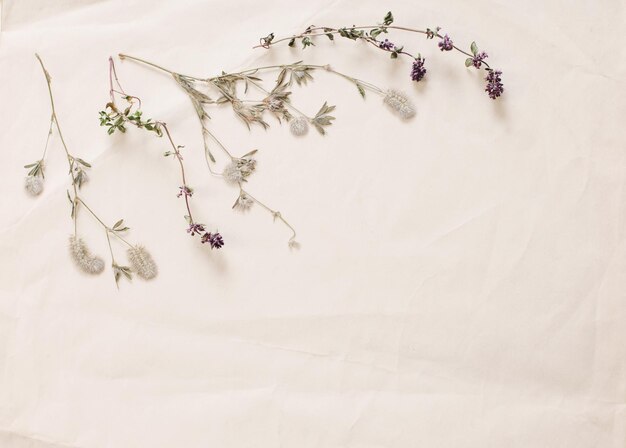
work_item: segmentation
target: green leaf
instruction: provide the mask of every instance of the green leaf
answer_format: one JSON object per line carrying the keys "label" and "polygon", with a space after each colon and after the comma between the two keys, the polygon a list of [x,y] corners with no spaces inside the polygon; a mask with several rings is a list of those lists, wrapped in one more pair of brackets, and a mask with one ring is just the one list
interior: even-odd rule
{"label": "green leaf", "polygon": [[294,47],[295,45],[295,38],[293,38],[289,41],[288,46],[290,47]]}
{"label": "green leaf", "polygon": [[471,58],[467,58],[465,61],[465,65],[466,67],[470,67],[472,65],[473,61],[473,59]]}
{"label": "green leaf", "polygon": [[115,229],[121,225],[123,224],[123,219],[118,220],[113,226],[113,229]]}
{"label": "green leaf", "polygon": [[314,45],[312,41],[309,37],[304,37],[302,40],[303,49],[304,49],[309,46]]}
{"label": "green leaf", "polygon": [[247,153],[241,157],[242,159],[247,158],[257,153],[259,151],[256,149],[254,150],[253,150]]}
{"label": "green leaf", "polygon": [[82,159],[78,158],[74,159],[81,164],[86,167],[91,168],[91,165]]}
{"label": "green leaf", "polygon": [[393,14],[390,10],[385,16],[383,20],[383,24],[387,26],[392,24],[394,20]]}
{"label": "green leaf", "polygon": [[471,51],[473,55],[476,55],[478,51],[477,45],[476,42],[472,42],[471,45]]}
{"label": "green leaf", "polygon": [[363,98],[365,98],[365,91],[362,85],[357,82],[356,85],[358,91]]}

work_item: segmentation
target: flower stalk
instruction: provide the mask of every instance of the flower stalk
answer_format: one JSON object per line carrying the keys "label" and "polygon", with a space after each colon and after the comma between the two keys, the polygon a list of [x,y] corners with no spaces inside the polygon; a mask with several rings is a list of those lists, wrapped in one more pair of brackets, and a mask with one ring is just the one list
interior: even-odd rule
{"label": "flower stalk", "polygon": [[[116,72],[114,61],[110,56],[109,61],[110,102],[106,105],[105,110],[100,112],[100,125],[108,127],[108,135],[118,131],[125,133],[127,124],[153,132],[159,137],[166,136],[172,150],[163,153],[166,157],[173,156],[179,166],[182,185],[177,196],[184,199],[186,210],[187,231],[191,236],[200,235],[202,243],[209,242],[205,235],[211,236],[213,240],[219,239],[221,244],[210,244],[212,249],[220,249],[223,245],[223,239],[219,232],[206,232],[205,225],[196,221],[193,214],[190,199],[193,195],[193,190],[188,183],[182,154],[180,150],[184,146],[177,145],[174,141],[168,125],[162,121],[145,120],[142,118],[141,101],[138,97],[127,94],[122,87]],[[127,102],[127,107],[121,111],[116,104],[116,94]],[[136,256],[135,259],[142,258]]]}
{"label": "flower stalk", "polygon": [[63,136],[56,109],[51,84],[52,79],[47,70],[40,56],[36,54],[37,59],[43,71],[47,85],[51,107],[51,121],[45,148],[41,160],[30,169],[34,171],[31,177],[43,176],[43,162],[45,158],[52,133],[54,128],[59,136],[67,160],[72,186],[72,193],[68,189],[67,194],[71,207],[71,215],[73,222],[73,232],[69,241],[70,253],[77,267],[86,273],[94,275],[101,273],[104,269],[104,263],[100,257],[92,255],[83,239],[78,236],[78,223],[79,209],[84,208],[104,229],[111,256],[111,261],[116,283],[117,285],[121,274],[131,279],[131,269],[125,266],[121,266],[116,263],[113,249],[111,244],[110,235],[114,236],[129,247],[134,247],[120,234],[130,229],[124,225],[123,220],[119,220],[112,226],[107,225],[84,200],[80,192],[81,187],[87,178],[86,169],[91,168],[90,164],[82,159],[75,156],[70,152]]}
{"label": "flower stalk", "polygon": [[[456,45],[448,34],[440,34],[440,27],[422,29],[393,25],[394,19],[392,12],[388,12],[381,23],[374,25],[355,26],[338,28],[326,26],[309,26],[301,33],[276,39],[274,32],[261,38],[259,44],[253,47],[268,49],[282,42],[288,41],[288,46],[295,47],[297,41],[301,43],[303,49],[314,45],[315,38],[324,36],[333,41],[338,36],[355,41],[364,41],[379,50],[390,54],[391,59],[397,59],[401,57],[409,57],[413,62],[410,76],[413,81],[418,82],[422,80],[426,72],[424,68],[424,60],[419,53],[414,54],[406,50],[403,45],[395,44],[388,39],[380,40],[379,36],[388,34],[390,30],[420,34],[431,40],[438,39],[437,45],[442,52],[455,51],[467,57],[464,66],[479,69],[484,65],[484,69],[488,72],[494,71],[485,60],[488,56],[486,52],[479,52],[476,42],[471,43],[469,52]],[[496,99],[500,95],[493,95],[490,88],[487,92],[492,99]],[[500,93],[504,90],[500,87]]]}

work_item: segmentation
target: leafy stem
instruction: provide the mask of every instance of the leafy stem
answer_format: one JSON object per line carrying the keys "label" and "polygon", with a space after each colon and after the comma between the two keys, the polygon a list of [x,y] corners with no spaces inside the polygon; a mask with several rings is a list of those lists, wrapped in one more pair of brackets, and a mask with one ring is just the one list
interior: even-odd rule
{"label": "leafy stem", "polygon": [[[378,42],[375,38],[364,33],[356,36],[347,32],[347,30],[368,30],[369,32],[379,29],[382,25],[366,25],[364,26],[354,26],[340,29],[328,27],[310,27],[302,33],[277,39],[273,39],[268,42],[266,38],[262,38],[260,44],[253,46],[253,48],[264,48],[268,49],[272,46],[285,41],[295,42],[295,40],[302,39],[307,37],[326,36],[329,34],[336,35],[342,35],[342,37],[347,37],[353,40],[359,39],[363,39],[375,44],[379,49],[386,51],[390,51],[383,48],[378,47]],[[426,30],[394,25],[388,25],[383,28],[420,34],[425,35],[430,38],[434,37],[443,38],[442,35],[429,29]],[[452,46],[455,50],[469,57],[473,56],[455,45]],[[414,56],[404,50],[399,53],[412,57]]]}
{"label": "leafy stem", "polygon": [[[40,64],[44,74],[47,84],[51,108],[51,123],[54,123],[63,146],[69,166],[69,171],[72,178],[72,185],[74,193],[74,197],[78,199],[78,192],[76,179],[74,173],[74,158],[70,153],[65,142],[58,120],[55,107],[54,99],[51,86],[51,78],[41,58],[37,53],[35,55]],[[73,219],[76,219],[75,215]],[[52,124],[50,130],[52,129]]]}

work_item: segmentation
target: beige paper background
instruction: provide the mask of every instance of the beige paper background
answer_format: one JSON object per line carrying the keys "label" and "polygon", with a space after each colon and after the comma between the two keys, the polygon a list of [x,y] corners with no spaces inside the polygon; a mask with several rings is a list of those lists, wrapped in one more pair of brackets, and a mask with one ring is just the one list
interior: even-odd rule
{"label": "beige paper background", "polygon": [[[583,2],[421,1],[220,2],[154,1],[62,2],[60,9],[43,8],[31,1],[12,17],[7,7],[0,39],[1,206],[0,216],[0,447],[325,447],[513,447],[622,448],[626,442],[626,219],[624,2]],[[186,73],[204,75],[302,59],[311,63],[325,63],[379,85],[404,89],[419,109],[413,122],[400,123],[373,94],[364,102],[350,85],[321,73],[310,87],[295,91],[294,102],[313,114],[324,100],[337,105],[337,119],[326,137],[293,138],[286,127],[247,131],[226,108],[214,111],[211,128],[238,155],[259,148],[259,171],[250,178],[249,190],[276,208],[297,228],[301,249],[291,252],[285,244],[290,233],[258,208],[244,215],[229,209],[238,192],[206,172],[198,124],[187,98],[168,77],[130,62],[117,63],[126,90],[143,98],[145,115],[167,121],[184,150],[200,220],[219,227],[227,242],[223,251],[210,252],[185,234],[175,162],[162,158],[167,143],[134,130],[109,138],[98,125],[97,113],[108,99],[107,57],[124,50]],[[160,267],[156,281],[123,283],[117,292],[110,271],[95,279],[82,276],[72,265],[65,247],[71,224],[65,191],[69,184],[58,138],[51,141],[45,194],[34,200],[23,194],[23,165],[39,158],[45,140],[49,107],[44,80],[32,53],[40,52],[53,78],[59,117],[71,150],[95,165],[83,195],[111,222],[123,217],[132,228],[131,239],[147,244]],[[391,8],[400,24],[421,27],[440,25],[465,47],[474,39],[491,54],[489,62],[504,70],[505,94],[497,103],[485,96],[481,75],[464,68],[461,54],[441,54],[434,43],[407,33],[390,37],[427,57],[428,79],[421,85],[410,85],[407,62],[395,62],[363,44],[321,41],[305,52],[281,47],[271,52],[250,49],[263,34],[288,35],[311,24],[374,24]],[[97,253],[108,254],[102,230],[84,218],[83,233]]]}

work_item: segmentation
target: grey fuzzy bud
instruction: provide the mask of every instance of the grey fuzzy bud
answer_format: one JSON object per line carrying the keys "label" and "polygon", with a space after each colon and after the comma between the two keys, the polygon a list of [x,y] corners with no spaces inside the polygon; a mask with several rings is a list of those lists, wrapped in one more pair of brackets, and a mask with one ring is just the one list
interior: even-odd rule
{"label": "grey fuzzy bud", "polygon": [[145,280],[149,280],[157,276],[158,270],[156,264],[150,254],[143,246],[134,246],[127,250],[128,259],[134,272],[141,278]]}
{"label": "grey fuzzy bud", "polygon": [[94,275],[99,274],[104,271],[104,261],[99,257],[91,255],[89,250],[83,240],[72,234],[69,239],[69,247],[72,258],[79,269],[86,273]]}
{"label": "grey fuzzy bud", "polygon": [[100,257],[94,256],[90,261],[88,267],[90,275],[91,274],[97,275],[103,272],[105,266],[104,262]]}
{"label": "grey fuzzy bud", "polygon": [[43,178],[39,176],[27,176],[25,180],[25,188],[28,194],[32,196],[37,196],[42,193],[44,186]]}
{"label": "grey fuzzy bud", "polygon": [[236,160],[233,160],[224,170],[222,174],[227,183],[236,184],[244,180],[244,175],[240,169]]}
{"label": "grey fuzzy bud", "polygon": [[409,119],[415,115],[415,108],[410,100],[406,96],[403,92],[397,91],[393,89],[388,89],[384,98],[384,103],[388,105],[392,110],[398,114],[404,119]]}
{"label": "grey fuzzy bud", "polygon": [[308,122],[306,118],[302,116],[299,116],[291,121],[290,128],[292,134],[296,136],[301,136],[305,135],[308,131]]}

